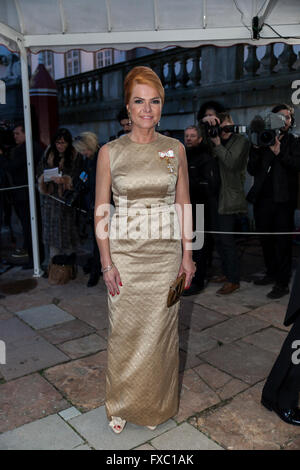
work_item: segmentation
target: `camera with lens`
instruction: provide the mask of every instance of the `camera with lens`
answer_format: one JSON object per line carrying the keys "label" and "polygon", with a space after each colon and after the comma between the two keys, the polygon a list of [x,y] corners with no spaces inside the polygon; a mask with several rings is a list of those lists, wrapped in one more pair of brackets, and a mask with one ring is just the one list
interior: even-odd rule
{"label": "camera with lens", "polygon": [[276,138],[282,133],[281,129],[286,126],[285,115],[278,113],[272,113],[272,112],[263,117],[259,115],[254,117],[250,124],[250,140],[252,144],[261,147],[266,147],[273,146],[276,142]]}
{"label": "camera with lens", "polygon": [[74,207],[81,193],[86,190],[86,185],[88,178],[88,174],[84,171],[82,171],[79,177],[79,179],[74,188],[74,190],[69,190],[65,191],[63,196],[64,198],[65,204],[69,207]]}
{"label": "camera with lens", "polygon": [[220,127],[218,123],[215,125],[211,125],[207,122],[205,122],[204,125],[204,129],[207,136],[211,138],[215,138],[219,136],[221,132],[220,129]]}
{"label": "camera with lens", "polygon": [[220,136],[222,131],[228,133],[245,133],[247,130],[246,126],[236,125],[232,124],[224,126],[221,127],[219,124],[213,125],[211,125],[207,122],[204,123],[204,128],[207,136],[211,138],[214,138]]}

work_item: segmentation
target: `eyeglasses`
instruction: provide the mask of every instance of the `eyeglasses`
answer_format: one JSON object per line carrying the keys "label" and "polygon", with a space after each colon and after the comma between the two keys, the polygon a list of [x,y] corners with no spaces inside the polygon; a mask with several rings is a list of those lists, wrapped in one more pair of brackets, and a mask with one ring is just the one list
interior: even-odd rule
{"label": "eyeglasses", "polygon": [[81,141],[82,140],[82,136],[79,135],[75,137],[74,140],[75,141]]}

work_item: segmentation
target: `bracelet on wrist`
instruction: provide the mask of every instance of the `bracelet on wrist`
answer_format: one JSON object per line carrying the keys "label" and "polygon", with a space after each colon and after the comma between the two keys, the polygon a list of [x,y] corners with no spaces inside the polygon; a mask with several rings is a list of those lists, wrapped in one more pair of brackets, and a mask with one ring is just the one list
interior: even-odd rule
{"label": "bracelet on wrist", "polygon": [[113,270],[114,264],[111,265],[109,265],[106,267],[101,269],[102,273],[104,273],[110,271],[112,268]]}

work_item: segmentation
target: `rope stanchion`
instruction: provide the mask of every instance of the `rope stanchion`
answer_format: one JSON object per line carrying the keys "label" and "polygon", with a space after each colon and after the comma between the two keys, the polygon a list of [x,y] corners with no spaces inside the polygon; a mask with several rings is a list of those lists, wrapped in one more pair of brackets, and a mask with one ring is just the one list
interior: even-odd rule
{"label": "rope stanchion", "polygon": [[[71,207],[67,205],[66,202],[58,198],[57,198],[54,196],[47,194],[48,195],[43,195],[45,198],[45,196],[50,198],[66,206],[71,208]],[[83,209],[79,208],[75,206],[72,207],[72,208],[77,210],[78,211],[79,211],[83,213],[88,214],[88,211],[86,211]]]}
{"label": "rope stanchion", "polygon": [[24,188],[28,188],[28,185],[21,185],[23,186],[19,186],[4,188],[0,188],[0,191],[5,191],[19,189]]}
{"label": "rope stanchion", "polygon": [[257,235],[296,235],[300,236],[300,232],[254,232],[256,231],[250,232],[237,232],[239,231],[232,232],[212,231],[195,231],[195,233],[202,233],[200,234],[207,233],[214,234],[221,235],[219,234],[238,235],[252,235],[250,236]]}
{"label": "rope stanchion", "polygon": [[[252,236],[257,235],[261,236],[262,235],[295,235],[300,236],[300,232],[258,232],[254,231],[250,232],[236,231],[232,232],[214,231],[202,230],[204,231],[197,230],[193,233],[204,234],[229,235],[247,235]],[[47,194],[43,194],[44,197],[48,197],[60,203],[69,207],[66,202],[61,199],[57,198],[54,196]],[[0,191],[5,191],[19,189],[24,188],[28,188],[28,185],[19,186],[4,188],[0,188]],[[73,208],[85,214],[89,212],[75,206]]]}
{"label": "rope stanchion", "polygon": [[[20,189],[30,187],[27,185],[23,185],[21,186],[17,186],[4,188],[0,188],[0,191],[6,191]],[[48,197],[53,199],[59,202],[64,205],[67,205],[66,202],[60,199],[48,194],[43,194],[44,197]],[[87,214],[88,212],[82,209],[78,208],[74,206],[74,210],[75,209],[84,213]]]}

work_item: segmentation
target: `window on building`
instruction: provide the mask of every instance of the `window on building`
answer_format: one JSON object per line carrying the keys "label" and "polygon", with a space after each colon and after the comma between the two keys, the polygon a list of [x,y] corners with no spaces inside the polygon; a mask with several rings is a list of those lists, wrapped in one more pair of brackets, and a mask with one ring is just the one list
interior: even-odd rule
{"label": "window on building", "polygon": [[66,53],[66,75],[69,76],[74,75],[80,73],[80,51],[78,50],[73,50]]}
{"label": "window on building", "polygon": [[40,56],[45,67],[53,78],[54,78],[54,57],[53,52],[49,51],[44,51],[40,53]]}
{"label": "window on building", "polygon": [[106,49],[96,53],[96,68],[100,68],[108,66],[113,64],[113,50],[111,49]]}

